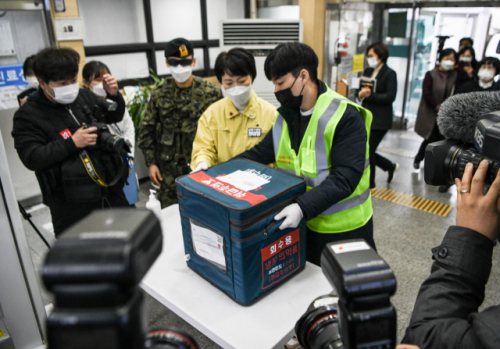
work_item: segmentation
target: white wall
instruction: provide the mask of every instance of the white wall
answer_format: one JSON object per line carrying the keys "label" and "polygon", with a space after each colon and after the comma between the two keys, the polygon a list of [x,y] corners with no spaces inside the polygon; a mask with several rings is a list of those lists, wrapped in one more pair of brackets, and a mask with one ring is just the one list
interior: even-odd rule
{"label": "white wall", "polygon": [[144,12],[142,1],[138,0],[108,0],[104,1],[98,0],[84,0],[78,2],[79,13],[84,22],[85,36],[83,41],[85,46],[94,46],[124,44],[135,43],[143,43],[147,42]]}
{"label": "white wall", "polygon": [[98,61],[102,62],[108,66],[116,80],[121,80],[139,78],[147,77],[150,75],[146,53],[141,52],[139,53],[132,53],[111,55],[93,56],[87,57],[86,62],[88,63],[92,61]]}
{"label": "white wall", "polygon": [[166,42],[178,37],[182,37],[188,40],[202,40],[201,12],[199,0],[151,0],[151,7],[153,22],[153,33],[155,42]]}
{"label": "white wall", "polygon": [[16,54],[12,56],[0,57],[0,65],[23,63],[28,56],[35,54],[40,50],[49,46],[48,38],[42,15],[42,11],[7,11],[4,16],[1,17],[0,20],[10,22],[11,29],[13,37]]}

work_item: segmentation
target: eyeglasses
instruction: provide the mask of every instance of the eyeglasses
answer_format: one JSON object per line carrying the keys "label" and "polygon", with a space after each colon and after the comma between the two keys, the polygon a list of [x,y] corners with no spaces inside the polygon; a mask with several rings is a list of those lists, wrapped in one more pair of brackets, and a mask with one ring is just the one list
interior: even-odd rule
{"label": "eyeglasses", "polygon": [[193,58],[189,59],[188,58],[180,59],[168,58],[167,61],[168,64],[172,66],[178,66],[179,64],[183,66],[188,66],[192,64],[193,62]]}

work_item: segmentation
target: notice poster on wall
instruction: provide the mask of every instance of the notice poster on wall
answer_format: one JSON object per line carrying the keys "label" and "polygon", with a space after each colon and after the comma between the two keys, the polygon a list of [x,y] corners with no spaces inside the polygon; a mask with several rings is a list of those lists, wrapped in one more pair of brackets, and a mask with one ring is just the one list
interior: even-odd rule
{"label": "notice poster on wall", "polygon": [[12,56],[16,54],[13,37],[11,29],[10,22],[8,21],[0,21],[0,56]]}
{"label": "notice poster on wall", "polygon": [[24,79],[23,70],[23,64],[14,64],[10,65],[6,65],[0,66],[0,110],[10,109],[19,107],[17,99],[17,95],[21,93],[25,89],[29,86]]}

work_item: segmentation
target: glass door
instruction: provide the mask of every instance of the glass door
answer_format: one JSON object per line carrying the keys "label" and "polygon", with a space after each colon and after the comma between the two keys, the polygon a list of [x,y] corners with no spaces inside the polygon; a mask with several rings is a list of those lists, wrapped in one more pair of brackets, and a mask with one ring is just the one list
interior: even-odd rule
{"label": "glass door", "polygon": [[416,9],[415,14],[414,33],[412,55],[410,63],[410,73],[408,81],[409,86],[406,100],[405,113],[405,123],[407,128],[412,127],[415,122],[420,101],[422,97],[422,84],[426,73],[433,68],[434,63],[432,57],[433,50],[432,49],[435,39],[434,28],[435,26],[436,12]]}

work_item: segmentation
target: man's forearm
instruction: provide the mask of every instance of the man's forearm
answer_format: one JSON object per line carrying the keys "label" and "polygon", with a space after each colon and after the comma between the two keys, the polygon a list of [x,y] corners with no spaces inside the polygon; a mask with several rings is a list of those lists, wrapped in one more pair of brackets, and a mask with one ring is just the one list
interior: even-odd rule
{"label": "man's forearm", "polygon": [[478,342],[472,328],[472,324],[468,321],[470,314],[477,312],[480,305],[484,299],[485,286],[491,269],[492,242],[482,235],[472,230],[460,227],[452,226],[448,231],[441,245],[433,249],[433,256],[434,262],[431,270],[431,274],[422,285],[418,295],[409,326],[402,342],[419,345],[424,348],[428,347],[445,348],[476,348],[473,344]]}

